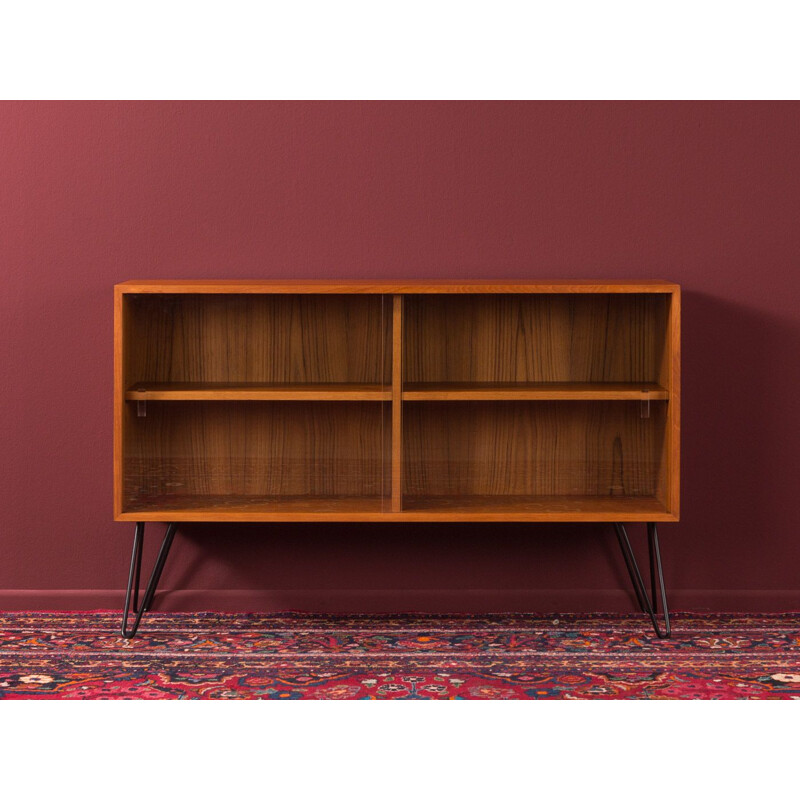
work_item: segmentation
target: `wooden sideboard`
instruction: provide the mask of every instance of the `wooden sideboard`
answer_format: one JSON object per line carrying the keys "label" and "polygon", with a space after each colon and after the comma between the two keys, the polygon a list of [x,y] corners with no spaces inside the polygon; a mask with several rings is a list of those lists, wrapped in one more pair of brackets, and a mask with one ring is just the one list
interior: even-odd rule
{"label": "wooden sideboard", "polygon": [[[128,595],[136,610],[145,521],[170,522],[161,551],[166,559],[178,521],[601,521],[614,523],[640,604],[654,618],[657,580],[662,580],[655,523],[679,519],[680,350],[680,288],[665,281],[420,282],[224,281],[126,281],[115,287],[114,518],[136,522]],[[648,522],[653,595],[648,598],[623,525],[627,522]],[[164,561],[159,557],[140,610],[151,604]]]}

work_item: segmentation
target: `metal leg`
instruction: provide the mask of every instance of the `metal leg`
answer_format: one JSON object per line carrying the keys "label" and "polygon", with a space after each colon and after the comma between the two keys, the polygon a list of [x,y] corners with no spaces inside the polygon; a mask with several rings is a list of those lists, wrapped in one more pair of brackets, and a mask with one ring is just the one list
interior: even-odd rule
{"label": "metal leg", "polygon": [[[658,538],[656,523],[648,523],[648,534],[652,588],[653,594],[653,608],[654,614],[657,610],[656,591],[656,583],[655,576],[657,571],[662,607],[662,611],[664,616],[666,633],[664,638],[668,638],[671,633],[668,608]],[[652,569],[655,563],[656,570]]]}
{"label": "metal leg", "polygon": [[[656,634],[660,639],[671,638],[671,629],[658,540],[657,527],[654,522],[647,523],[651,586],[652,596],[648,594],[623,523],[614,523],[618,540],[620,544],[628,571],[631,578],[640,607],[649,616]],[[659,626],[656,614],[658,609],[657,587],[659,590],[664,621],[663,631]]]}
{"label": "metal leg", "polygon": [[645,602],[640,589],[641,579],[640,573],[637,581],[638,567],[635,560],[631,560],[632,549],[624,526],[620,524],[615,524],[615,528],[622,553],[636,596],[637,601],[640,609],[643,613],[646,611]]}
{"label": "metal leg", "polygon": [[[162,571],[177,529],[176,523],[169,524],[140,606],[137,611],[145,526],[145,522],[137,522],[135,526],[133,548],[121,628],[122,636],[128,640],[136,634],[143,615],[149,608],[152,603]],[[128,626],[129,615],[131,608],[131,600],[133,604],[133,612],[135,616],[132,626]]]}
{"label": "metal leg", "polygon": [[[133,595],[133,612],[138,613],[138,602],[141,568],[142,564],[143,544],[145,522],[137,522],[135,527],[134,546],[134,550],[137,551],[134,581],[135,591]],[[136,547],[137,537],[140,545]],[[129,586],[128,590],[130,593],[130,575],[129,578]]]}
{"label": "metal leg", "polygon": [[[654,614],[658,612],[657,591],[657,584],[656,573],[654,568],[655,556],[655,550],[654,546],[655,542],[653,532],[651,527],[651,523],[647,523],[648,543],[648,551],[650,574],[652,606]],[[661,569],[659,563],[658,570],[660,575]],[[652,525],[653,529],[656,526]]]}

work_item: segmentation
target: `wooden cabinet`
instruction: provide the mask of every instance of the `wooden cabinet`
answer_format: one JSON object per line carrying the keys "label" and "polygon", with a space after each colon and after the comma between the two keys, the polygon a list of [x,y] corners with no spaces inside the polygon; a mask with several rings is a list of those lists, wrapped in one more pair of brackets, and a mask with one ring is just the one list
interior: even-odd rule
{"label": "wooden cabinet", "polygon": [[363,521],[672,521],[679,515],[680,291],[677,285],[659,281],[625,282],[555,281],[536,283],[181,281],[132,281],[115,286],[114,514],[116,520]]}

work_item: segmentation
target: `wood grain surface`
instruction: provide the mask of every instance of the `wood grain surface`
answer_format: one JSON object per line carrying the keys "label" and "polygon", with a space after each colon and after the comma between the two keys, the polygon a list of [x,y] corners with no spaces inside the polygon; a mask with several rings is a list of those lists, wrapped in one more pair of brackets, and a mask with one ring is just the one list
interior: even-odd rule
{"label": "wood grain surface", "polygon": [[141,383],[229,382],[390,384],[390,314],[383,312],[384,298],[379,296],[251,295],[125,296],[130,323],[127,340],[126,386]]}
{"label": "wood grain surface", "polygon": [[475,383],[405,383],[402,394],[403,399],[409,401],[528,400],[643,400],[663,400],[668,398],[668,391],[657,383],[595,383],[565,382],[561,383],[533,382],[508,383],[498,382]]}
{"label": "wood grain surface", "polygon": [[388,401],[392,399],[391,388],[378,384],[322,383],[228,383],[221,382],[150,383],[136,383],[124,393],[127,401],[174,401],[205,400],[210,401],[233,400],[265,401],[284,400],[328,401]]}
{"label": "wood grain surface", "polygon": [[347,281],[293,280],[132,280],[117,284],[116,289],[119,293],[184,294],[412,294],[472,293],[483,294],[508,293],[669,293],[678,288],[676,284],[661,280],[643,280],[639,281],[613,280],[600,281],[590,280],[556,279],[536,281],[505,281],[470,279],[466,280],[446,280],[376,281],[354,280]]}
{"label": "wood grain surface", "polygon": [[666,331],[666,300],[664,295],[562,295],[423,296],[407,298],[404,324],[406,353],[404,380],[409,382],[658,382],[664,351]]}
{"label": "wood grain surface", "polygon": [[392,512],[380,498],[307,496],[299,497],[187,497],[171,496],[167,498],[152,497],[137,503],[119,516],[120,520],[139,520],[188,522],[221,521],[254,522],[353,522],[613,522],[675,521],[675,516],[668,512],[659,500],[652,498],[601,497],[478,497],[406,497],[404,511]]}
{"label": "wood grain surface", "polygon": [[251,497],[290,496],[362,496],[378,498],[388,493],[385,459],[389,451],[388,434],[390,427],[383,415],[389,415],[389,403],[251,402],[148,402],[147,417],[130,416],[125,451],[125,486],[126,510],[156,497],[187,496],[198,498],[229,496]]}
{"label": "wood grain surface", "polygon": [[404,475],[405,495],[435,496],[582,496],[655,497],[658,484],[667,406],[663,401],[651,403],[649,418],[641,419],[639,402],[515,402],[490,403],[480,402],[409,403],[405,409]]}
{"label": "wood grain surface", "polygon": [[116,519],[205,520],[389,520],[486,521],[673,520],[678,518],[680,421],[680,291],[668,282],[275,282],[153,281],[119,284],[115,291],[114,513]]}

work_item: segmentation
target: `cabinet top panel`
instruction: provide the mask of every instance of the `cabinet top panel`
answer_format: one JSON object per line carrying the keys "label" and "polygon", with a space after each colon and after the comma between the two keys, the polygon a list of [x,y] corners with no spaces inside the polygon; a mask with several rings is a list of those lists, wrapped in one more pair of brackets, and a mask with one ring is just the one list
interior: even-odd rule
{"label": "cabinet top panel", "polygon": [[603,281],[558,279],[526,282],[519,281],[464,280],[460,281],[377,281],[350,280],[336,281],[312,280],[293,281],[285,280],[131,280],[115,285],[118,293],[210,294],[443,294],[588,293],[677,293],[681,287],[677,284],[661,280],[611,280]]}

